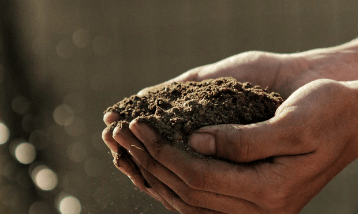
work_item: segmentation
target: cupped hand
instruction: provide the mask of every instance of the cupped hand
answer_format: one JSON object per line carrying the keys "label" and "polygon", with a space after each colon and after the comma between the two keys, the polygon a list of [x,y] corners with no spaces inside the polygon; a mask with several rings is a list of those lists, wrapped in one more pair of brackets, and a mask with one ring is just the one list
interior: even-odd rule
{"label": "cupped hand", "polygon": [[[318,51],[296,54],[278,54],[256,51],[252,51],[236,55],[213,64],[202,66],[191,70],[173,79],[154,87],[158,87],[173,81],[199,81],[205,79],[226,76],[231,76],[242,82],[247,81],[266,87],[270,90],[278,92],[286,99],[291,94],[298,88],[316,79],[324,78],[328,78],[340,80],[345,80],[350,78],[349,66],[345,60],[339,59],[339,63],[337,63],[336,55],[333,59]],[[147,188],[146,180],[155,180],[160,183],[161,189],[165,188],[169,192],[166,197],[171,196],[172,200],[174,195],[170,188],[157,179],[139,164],[131,156],[127,154],[121,156],[115,155],[121,148],[118,144],[123,144],[126,140],[121,138],[123,131],[105,129],[103,132],[103,138],[106,143],[113,153],[115,158],[120,165],[116,164],[118,169],[127,174],[138,187],[162,202],[169,209],[174,210],[174,207],[168,203],[169,199],[165,199],[152,188]],[[196,148],[204,154],[216,156],[225,159],[220,152],[220,145],[218,144],[213,153],[208,147]],[[107,113],[104,117],[104,120],[107,125],[119,119],[117,113]],[[266,123],[256,124],[246,127],[241,130],[252,130],[248,127],[261,127],[262,131],[266,132],[265,128]],[[154,88],[152,87],[141,90],[138,94],[142,94]],[[178,196],[176,196],[178,203],[183,204],[183,200]],[[241,157],[241,160],[237,160],[233,159],[233,161],[242,161],[246,159]],[[344,74],[337,78],[336,73]],[[138,141],[138,145],[142,145],[140,141],[134,137]],[[223,201],[231,201],[224,197]],[[184,203],[187,210],[188,203]],[[133,129],[137,125],[131,125]],[[219,203],[219,206],[226,203]],[[227,128],[222,126],[220,129]],[[221,210],[217,208],[212,210]],[[230,158],[232,155],[227,154]],[[128,140],[127,144],[132,140]],[[261,146],[267,147],[265,144]],[[235,206],[231,209],[235,210]],[[228,213],[235,213],[234,211]],[[143,145],[144,151],[146,151]]]}
{"label": "cupped hand", "polygon": [[358,124],[358,120],[355,110],[351,107],[355,101],[352,97],[352,91],[339,82],[328,80],[317,80],[306,85],[295,92],[281,105],[272,119],[260,123],[248,125],[222,125],[206,127],[199,130],[191,136],[189,143],[196,151],[213,157],[201,159],[189,153],[177,149],[162,141],[149,127],[144,124],[133,121],[130,126],[133,135],[124,139],[120,132],[115,130],[114,139],[130,152],[139,169],[152,188],[171,206],[182,213],[298,213],[332,178],[357,157],[356,139],[355,128]]}
{"label": "cupped hand", "polygon": [[[146,88],[137,93],[140,95],[156,87],[159,87],[174,81],[180,82],[185,81],[198,81],[210,78],[215,78],[227,76],[231,76],[242,81],[247,81],[267,87],[271,87],[274,83],[280,72],[280,68],[286,67],[283,64],[292,66],[292,72],[295,65],[292,61],[297,61],[296,58],[285,55],[258,51],[250,51],[233,56],[215,63],[192,69],[173,79],[156,86]],[[145,191],[144,180],[140,172],[132,159],[127,157],[126,153],[120,156],[118,154],[122,147],[116,141],[113,136],[113,130],[107,128],[102,131],[102,138],[111,151],[115,161],[116,160],[122,164],[120,166],[115,164],[120,171],[129,176],[131,174],[131,179],[140,189]],[[114,112],[109,112],[104,115],[104,123],[108,126],[113,122],[119,120],[119,115]],[[286,74],[288,72],[281,72]]]}

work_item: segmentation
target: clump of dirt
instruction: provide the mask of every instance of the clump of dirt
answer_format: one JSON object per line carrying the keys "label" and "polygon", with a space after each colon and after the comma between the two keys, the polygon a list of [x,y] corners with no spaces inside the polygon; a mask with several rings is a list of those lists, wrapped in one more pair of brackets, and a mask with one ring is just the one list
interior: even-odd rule
{"label": "clump of dirt", "polygon": [[153,90],[148,92],[142,96],[134,95],[121,101],[109,108],[104,112],[117,112],[120,117],[121,125],[129,123],[136,118],[141,122],[148,124],[156,133],[169,143],[188,150],[187,144],[189,135],[198,129],[205,126],[223,124],[247,124],[261,122],[273,117],[277,108],[282,104],[283,100],[278,93],[271,92],[258,86],[254,86],[248,82],[244,83],[238,82],[229,76],[224,78],[210,79],[199,82],[175,82]]}

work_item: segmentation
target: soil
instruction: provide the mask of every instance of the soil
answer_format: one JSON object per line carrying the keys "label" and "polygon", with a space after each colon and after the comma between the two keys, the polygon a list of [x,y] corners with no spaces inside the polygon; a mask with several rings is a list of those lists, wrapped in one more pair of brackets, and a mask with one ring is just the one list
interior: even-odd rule
{"label": "soil", "polygon": [[189,135],[201,127],[222,124],[250,124],[264,121],[274,116],[276,109],[282,104],[283,100],[278,93],[271,92],[258,86],[254,86],[248,82],[244,83],[238,82],[229,76],[224,78],[210,79],[199,82],[175,82],[161,87],[157,87],[141,96],[133,95],[108,108],[104,113],[109,112],[117,112],[120,117],[119,119],[120,123],[114,123],[112,126],[118,125],[128,127],[128,123],[137,117],[139,122],[143,122],[147,124],[165,141],[185,150],[191,150],[187,145]]}

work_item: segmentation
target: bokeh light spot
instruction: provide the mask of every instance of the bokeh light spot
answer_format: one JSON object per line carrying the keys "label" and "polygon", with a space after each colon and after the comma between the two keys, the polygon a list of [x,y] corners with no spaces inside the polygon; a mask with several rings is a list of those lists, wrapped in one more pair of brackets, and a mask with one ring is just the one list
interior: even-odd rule
{"label": "bokeh light spot", "polygon": [[10,132],[6,125],[0,122],[0,145],[6,143],[8,141],[10,134]]}
{"label": "bokeh light spot", "polygon": [[55,110],[53,116],[56,123],[62,126],[67,126],[71,124],[72,124],[73,121],[75,116],[74,112],[71,107],[70,107],[66,105],[59,105]]}
{"label": "bokeh light spot", "polygon": [[78,47],[83,48],[88,46],[91,40],[89,32],[86,30],[81,28],[77,30],[76,30],[73,35],[72,38],[74,44]]}
{"label": "bokeh light spot", "polygon": [[71,41],[67,40],[63,40],[58,43],[56,47],[56,52],[59,57],[66,59],[71,57],[72,56],[73,48],[73,44],[71,44]]}
{"label": "bokeh light spot", "polygon": [[43,165],[40,165],[35,168],[32,173],[32,177],[36,185],[41,189],[47,191],[54,189],[57,185],[58,183],[58,179],[56,173],[47,167]]}
{"label": "bokeh light spot", "polygon": [[17,160],[21,163],[26,164],[28,164],[34,161],[36,157],[36,152],[35,148],[32,144],[28,143],[22,143],[18,145],[15,150],[15,156]]}
{"label": "bokeh light spot", "polygon": [[72,196],[69,196],[65,197],[61,200],[59,205],[59,209],[62,214],[79,214],[81,211],[81,206],[80,201],[76,198]]}
{"label": "bokeh light spot", "polygon": [[19,114],[25,114],[28,110],[30,106],[30,105],[29,101],[24,97],[22,96],[18,96],[14,98],[12,102],[12,108],[14,111],[15,112]]}
{"label": "bokeh light spot", "polygon": [[72,144],[68,146],[67,150],[67,154],[70,160],[74,161],[75,162],[79,162],[83,161],[86,157],[87,153],[86,146],[82,143],[79,142]]}

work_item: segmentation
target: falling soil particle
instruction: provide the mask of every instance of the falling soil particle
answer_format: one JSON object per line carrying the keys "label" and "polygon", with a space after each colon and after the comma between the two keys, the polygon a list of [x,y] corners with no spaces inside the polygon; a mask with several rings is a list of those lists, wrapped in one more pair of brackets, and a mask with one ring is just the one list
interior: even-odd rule
{"label": "falling soil particle", "polygon": [[147,124],[166,142],[178,147],[189,151],[191,149],[187,146],[188,138],[195,130],[205,126],[224,124],[250,124],[264,121],[274,116],[276,110],[283,101],[278,93],[271,92],[258,86],[254,86],[248,82],[241,83],[230,77],[224,77],[226,78],[210,79],[199,82],[174,82],[168,85],[161,87],[157,87],[141,96],[136,95],[126,98],[109,108],[105,112],[115,112],[119,114],[120,125],[126,124],[126,127],[133,119],[137,118],[139,122],[143,122]]}

